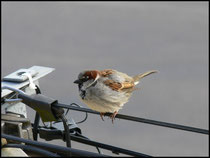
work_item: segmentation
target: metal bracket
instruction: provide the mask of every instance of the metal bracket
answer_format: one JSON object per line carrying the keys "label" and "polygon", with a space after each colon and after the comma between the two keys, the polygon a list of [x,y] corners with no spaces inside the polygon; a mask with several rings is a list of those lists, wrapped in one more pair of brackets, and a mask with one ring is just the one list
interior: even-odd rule
{"label": "metal bracket", "polygon": [[[2,82],[1,83],[1,87],[11,87],[15,89],[21,90],[27,94],[28,95],[35,94],[35,90],[32,89],[28,86],[30,86],[30,82],[27,76],[23,75],[24,73],[28,73],[33,77],[33,81],[36,85],[40,85],[39,84],[38,80],[42,77],[48,74],[54,70],[54,68],[45,67],[41,66],[33,66],[28,69],[20,69],[4,77]],[[14,91],[10,89],[5,89],[1,88],[1,100],[5,101],[5,102],[1,104],[1,109],[2,111],[15,113],[23,115],[27,118],[26,107],[24,103],[18,102],[21,100],[12,100],[16,98],[16,95]]]}
{"label": "metal bracket", "polygon": [[[45,139],[47,141],[49,141],[57,139],[63,139],[65,142],[65,140],[64,136],[65,137],[63,124],[60,120],[59,122],[53,122],[52,126],[50,127],[42,127],[38,129],[40,138]],[[77,125],[74,120],[70,118],[67,123],[69,128],[69,130],[71,134],[75,134],[77,133],[81,134],[81,130]]]}
{"label": "metal bracket", "polygon": [[19,94],[18,96],[21,98],[23,103],[29,106],[38,112],[41,117],[43,122],[56,121],[57,119],[52,110],[52,109],[51,105],[56,102],[58,101],[52,98],[50,98],[41,94],[34,94],[30,96],[29,96],[25,94]]}
{"label": "metal bracket", "polygon": [[[23,69],[21,69],[17,71],[15,72],[17,73],[11,73],[13,74],[17,74],[15,75],[9,76],[12,75],[11,74],[3,78],[3,82],[2,80],[1,85],[2,83],[1,87],[6,86],[12,87],[16,89],[20,89],[26,86],[30,83],[27,76],[21,75],[22,76],[18,75],[17,75],[19,71],[20,74],[20,70],[23,72]],[[27,70],[30,72],[31,71],[38,72],[33,75],[33,72],[32,74],[33,80],[34,82],[43,77],[44,76],[45,76],[55,70],[54,68],[45,67],[41,66],[32,66],[32,67],[28,69],[24,69],[24,71]],[[12,91],[7,89],[3,90],[2,89],[1,98],[2,98],[11,93],[12,93]],[[23,78],[22,82],[17,82],[18,80],[20,81],[22,77],[27,79],[25,81]],[[11,81],[12,79],[13,77],[13,81]],[[9,78],[10,77],[10,80]]]}
{"label": "metal bracket", "polygon": [[20,115],[9,113],[5,114],[1,114],[1,116],[2,124],[1,122],[2,133],[8,134],[20,137],[21,138],[33,140],[32,128],[30,120],[26,118],[20,117]]}

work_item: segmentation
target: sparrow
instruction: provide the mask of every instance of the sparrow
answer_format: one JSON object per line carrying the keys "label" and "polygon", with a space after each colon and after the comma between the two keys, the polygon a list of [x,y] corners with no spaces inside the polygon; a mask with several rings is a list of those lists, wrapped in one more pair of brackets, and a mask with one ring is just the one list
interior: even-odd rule
{"label": "sparrow", "polygon": [[128,102],[129,98],[130,98],[133,91],[137,89],[136,86],[142,78],[158,71],[154,70],[150,71],[131,77],[126,74],[112,69],[106,69],[104,70],[86,70],[79,73],[78,77],[79,78],[73,82],[76,84],[78,84],[79,94],[82,101],[84,103],[91,109],[95,111],[100,112],[101,119],[104,120],[103,117],[105,113],[113,113],[110,116],[112,120],[112,124],[119,110],[122,109],[123,105]]}

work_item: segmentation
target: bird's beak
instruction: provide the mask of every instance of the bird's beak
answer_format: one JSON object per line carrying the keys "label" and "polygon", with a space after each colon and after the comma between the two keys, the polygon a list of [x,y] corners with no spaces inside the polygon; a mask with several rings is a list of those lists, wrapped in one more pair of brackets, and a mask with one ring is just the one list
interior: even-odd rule
{"label": "bird's beak", "polygon": [[82,82],[82,81],[78,79],[73,82],[76,84],[81,84]]}

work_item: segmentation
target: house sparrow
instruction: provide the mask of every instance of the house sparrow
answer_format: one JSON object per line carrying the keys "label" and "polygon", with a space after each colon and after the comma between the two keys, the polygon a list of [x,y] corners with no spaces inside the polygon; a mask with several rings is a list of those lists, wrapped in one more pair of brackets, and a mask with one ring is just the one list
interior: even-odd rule
{"label": "house sparrow", "polygon": [[113,113],[110,117],[111,117],[113,124],[113,121],[118,112],[128,100],[135,89],[137,89],[135,86],[138,84],[140,79],[150,74],[157,72],[156,70],[146,72],[132,77],[127,75],[127,74],[111,69],[100,70],[89,70],[83,71],[78,75],[78,79],[73,82],[77,84],[78,84],[79,92],[80,96],[82,100],[87,106],[93,110],[100,112],[100,115],[103,121],[103,115],[108,112]]}

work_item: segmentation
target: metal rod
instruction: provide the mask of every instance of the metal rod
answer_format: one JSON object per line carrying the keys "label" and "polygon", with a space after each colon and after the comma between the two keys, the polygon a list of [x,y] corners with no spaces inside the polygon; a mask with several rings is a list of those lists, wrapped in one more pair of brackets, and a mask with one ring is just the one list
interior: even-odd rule
{"label": "metal rod", "polygon": [[1,134],[1,137],[7,139],[7,140],[11,140],[20,142],[27,143],[29,145],[35,146],[40,148],[48,150],[54,152],[62,154],[66,154],[71,153],[73,157],[74,156],[78,156],[93,157],[109,157],[111,156],[95,153],[91,152],[77,149],[69,148],[65,147],[52,144],[48,144],[48,143],[34,141],[26,139],[21,138],[14,136],[5,134]]}
{"label": "metal rod", "polygon": [[[72,133],[70,134],[72,142],[73,141],[74,141],[85,144],[93,146],[97,148],[99,148],[109,150],[116,153],[121,153],[126,154],[132,156],[149,157],[153,157],[149,155],[148,155],[133,151],[110,145],[106,144],[91,140],[85,136],[76,131],[74,131],[72,135]],[[60,140],[63,136],[63,135],[61,131],[57,129],[56,131],[55,129],[52,131],[48,130],[46,134],[47,135],[51,136],[52,134],[56,135],[55,134],[60,136]],[[38,131],[40,128],[44,128],[41,126],[40,125]]]}
{"label": "metal rod", "polygon": [[[63,122],[63,125],[65,130],[65,134],[66,146],[71,148],[71,141],[70,132],[69,128],[67,124],[67,120],[63,114],[62,113],[61,118]],[[69,153],[68,156],[71,157],[71,153]]]}
{"label": "metal rod", "polygon": [[[115,118],[118,118],[126,120],[134,121],[144,123],[160,126],[165,127],[171,128],[193,132],[202,134],[206,134],[209,135],[209,130],[198,128],[192,127],[176,124],[170,123],[159,121],[148,119],[142,118],[131,116],[121,114],[117,114]],[[70,105],[62,104],[58,103],[54,103],[53,105],[59,107],[61,107],[73,110],[79,111],[86,112],[94,114],[100,115],[100,113],[92,110],[90,109],[85,108],[77,107]],[[111,115],[111,113],[107,113],[104,115],[109,116]]]}
{"label": "metal rod", "polygon": [[25,94],[25,92],[19,89],[14,88],[9,86],[2,86],[1,89],[3,90],[4,89],[8,89],[12,91],[16,92],[20,94]]}
{"label": "metal rod", "polygon": [[89,145],[98,147],[112,151],[112,152],[121,153],[132,156],[141,157],[152,157],[152,156],[137,152],[121,148],[110,145],[105,144],[94,141],[87,139],[83,138],[73,135],[71,135],[72,140],[75,141],[85,144],[88,144]]}

